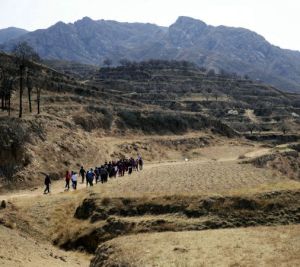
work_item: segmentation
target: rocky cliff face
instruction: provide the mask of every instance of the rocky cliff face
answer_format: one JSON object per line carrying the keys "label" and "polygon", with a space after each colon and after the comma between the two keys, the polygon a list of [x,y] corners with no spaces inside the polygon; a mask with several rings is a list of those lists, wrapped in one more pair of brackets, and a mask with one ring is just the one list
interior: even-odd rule
{"label": "rocky cliff face", "polygon": [[151,24],[133,23],[121,23],[114,21],[107,21],[103,20],[95,21],[87,17],[72,24],[67,24],[60,22],[47,29],[35,31],[22,36],[17,40],[7,42],[3,47],[10,51],[17,41],[25,40],[34,47],[42,57],[50,59],[59,59],[76,61],[91,64],[101,64],[105,58],[111,59],[114,64],[118,64],[119,60],[126,59],[138,61],[150,59],[164,59],[189,60],[207,68],[212,68],[218,71],[223,70],[249,76],[254,79],[259,79],[289,91],[300,91],[300,52],[281,49],[268,43],[262,36],[246,29],[221,26],[217,27],[210,26],[201,21],[187,17],[179,17],[174,24],[167,28]]}

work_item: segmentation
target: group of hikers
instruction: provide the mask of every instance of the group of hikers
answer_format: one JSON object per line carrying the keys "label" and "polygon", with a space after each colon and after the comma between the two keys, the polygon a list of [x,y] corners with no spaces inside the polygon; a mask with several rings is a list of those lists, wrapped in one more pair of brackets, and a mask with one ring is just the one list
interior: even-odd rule
{"label": "group of hikers", "polygon": [[[124,176],[128,171],[128,175],[131,175],[133,171],[141,171],[143,168],[143,159],[139,154],[136,160],[132,156],[128,159],[124,158],[117,161],[110,161],[105,163],[99,167],[91,168],[86,171],[82,165],[79,171],[79,177],[81,177],[81,182],[82,184],[86,182],[86,186],[93,186],[94,182],[97,184],[98,182],[105,183],[108,181],[108,178],[117,178],[117,176]],[[70,190],[70,182],[73,189],[76,190],[77,188],[78,176],[77,172],[67,170],[65,176],[65,190]],[[46,175],[45,180],[45,187],[44,194],[50,193],[50,188],[51,180],[49,175]]]}

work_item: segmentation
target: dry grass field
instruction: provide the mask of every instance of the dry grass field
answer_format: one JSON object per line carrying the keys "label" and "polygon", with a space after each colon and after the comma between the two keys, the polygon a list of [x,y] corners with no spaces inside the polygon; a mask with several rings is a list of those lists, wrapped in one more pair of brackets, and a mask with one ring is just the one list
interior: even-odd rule
{"label": "dry grass field", "polygon": [[93,260],[92,267],[105,266],[153,266],[162,267],[167,266],[174,267],[227,266],[288,266],[299,266],[300,260],[300,225],[293,226],[263,227],[232,229],[183,232],[176,233],[172,232],[145,234],[134,235],[121,237],[105,243],[99,247],[96,258]]}
{"label": "dry grass field", "polygon": [[[77,191],[64,192],[64,180],[57,181],[52,184],[52,194],[42,195],[43,187],[3,195],[0,199],[6,199],[8,207],[0,212],[0,223],[14,229],[0,228],[4,242],[0,248],[1,262],[6,266],[41,266],[35,263],[49,264],[51,266],[88,266],[89,257],[84,253],[67,253],[49,244],[50,242],[67,249],[84,249],[93,253],[100,243],[93,266],[273,266],[274,261],[280,266],[296,266],[299,261],[299,226],[262,227],[259,225],[277,225],[293,223],[297,220],[298,194],[300,187],[300,181],[290,179],[283,174],[273,169],[256,167],[252,164],[241,164],[243,160],[271,153],[272,149],[239,140],[216,140],[209,146],[185,151],[182,146],[176,150],[164,147],[168,157],[163,161],[156,156],[152,158],[150,151],[143,171],[109,180],[107,184],[98,184],[90,188],[80,183]],[[107,216],[94,219],[90,215],[85,218],[76,217],[77,210],[85,200],[96,203],[96,216],[100,210],[107,212]],[[132,145],[133,140],[141,146],[151,143],[148,137],[137,139],[129,137],[125,142],[125,147]],[[114,139],[106,140],[108,149],[118,146],[124,147],[124,142]],[[201,216],[205,202],[214,206]],[[151,142],[157,146],[156,151],[164,151],[160,148],[154,136]],[[237,228],[235,227],[258,225],[254,228]],[[5,250],[5,243],[11,244],[11,250]],[[229,227],[233,229],[209,230],[208,229]],[[140,208],[146,209],[138,214],[133,214]],[[22,243],[22,253],[16,248]],[[170,140],[178,143],[178,138]],[[178,211],[178,205],[184,205]],[[275,192],[283,192],[281,196]],[[167,137],[162,142],[169,141]],[[146,231],[150,234],[140,234]]]}
{"label": "dry grass field", "polygon": [[77,253],[78,252],[68,252],[60,250],[52,245],[48,242],[39,242],[35,239],[24,233],[11,229],[5,227],[0,224],[0,234],[1,238],[0,247],[0,266],[7,267],[18,267],[29,266],[33,267],[48,266],[54,267],[67,266],[71,267],[78,266],[88,266],[90,260],[90,256]]}
{"label": "dry grass field", "polygon": [[285,182],[290,183],[291,181],[280,175],[275,175],[273,171],[256,168],[250,165],[243,165],[236,162],[228,161],[218,161],[220,162],[210,161],[206,162],[202,161],[193,161],[187,162],[183,161],[181,162],[168,163],[159,165],[155,164],[147,168],[142,172],[136,173],[130,177],[122,178],[117,181],[113,181],[106,185],[97,187],[94,191],[103,195],[112,197],[131,196],[138,196],[181,195],[199,195],[222,194],[227,194],[236,191],[246,191],[255,188],[257,191],[264,186],[270,186]]}

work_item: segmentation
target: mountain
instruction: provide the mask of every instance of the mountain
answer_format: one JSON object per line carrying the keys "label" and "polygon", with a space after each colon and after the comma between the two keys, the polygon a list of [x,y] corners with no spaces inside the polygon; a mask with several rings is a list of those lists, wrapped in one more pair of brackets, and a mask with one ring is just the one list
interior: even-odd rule
{"label": "mountain", "polygon": [[113,21],[106,21],[104,20],[94,21],[87,17],[82,18],[84,19],[78,21],[73,24],[67,24],[59,22],[45,30],[39,30],[29,33],[15,41],[8,42],[6,45],[6,50],[11,50],[17,41],[27,41],[30,45],[34,47],[41,57],[49,59],[61,59],[89,64],[101,64],[104,59],[108,57],[116,63],[122,58],[134,59],[140,50],[151,43],[156,39],[161,39],[167,30],[167,28],[160,27],[151,24],[133,23],[121,23]]}
{"label": "mountain", "polygon": [[11,27],[4,29],[0,29],[0,44],[3,43],[4,43],[12,39],[17,38],[27,33],[28,33],[28,31],[23,29],[12,27]]}
{"label": "mountain", "polygon": [[105,58],[110,58],[114,64],[118,64],[119,60],[125,58],[131,60],[138,61],[150,59],[185,60],[191,61],[209,69],[215,69],[218,73],[222,70],[248,76],[252,78],[269,83],[287,91],[300,92],[300,52],[282,49],[269,43],[261,36],[247,29],[221,26],[215,27],[208,25],[202,21],[187,17],[179,17],[176,22],[169,27],[163,27],[151,24],[135,23],[124,23],[101,20],[95,21],[86,17],[73,23],[66,24],[61,21],[47,29],[28,33],[15,40],[11,40],[4,45],[4,49],[10,51],[17,41],[26,41],[36,49],[40,56],[49,59],[60,59],[80,62],[87,64],[101,64]]}

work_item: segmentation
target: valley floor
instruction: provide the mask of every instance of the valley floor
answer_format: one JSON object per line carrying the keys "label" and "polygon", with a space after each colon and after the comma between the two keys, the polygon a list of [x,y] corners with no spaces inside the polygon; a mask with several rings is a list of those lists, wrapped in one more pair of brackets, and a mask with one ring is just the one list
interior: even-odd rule
{"label": "valley floor", "polygon": [[[65,252],[49,244],[53,242],[58,245],[77,243],[76,238],[87,235],[98,229],[106,229],[110,230],[110,223],[125,225],[135,225],[136,229],[109,237],[101,242],[91,266],[259,266],[274,266],[274,262],[281,266],[297,266],[300,262],[299,254],[300,250],[299,225],[293,225],[261,227],[256,227],[198,231],[189,231],[209,224],[204,220],[213,221],[212,215],[201,217],[191,218],[178,214],[147,215],[120,217],[116,214],[95,222],[85,219],[74,218],[77,207],[81,205],[84,199],[96,199],[110,201],[129,199],[137,199],[177,197],[182,200],[195,197],[245,196],[250,197],[260,193],[281,191],[296,192],[300,190],[300,182],[289,178],[274,170],[255,167],[251,164],[242,164],[243,159],[269,154],[271,149],[255,145],[232,143],[218,145],[195,150],[192,159],[174,157],[165,162],[148,162],[143,171],[109,180],[107,184],[98,184],[91,188],[79,183],[79,191],[65,192],[63,180],[53,183],[51,195],[42,195],[43,187],[2,195],[0,200],[5,199],[8,204],[7,208],[0,211],[0,232],[1,236],[0,255],[0,265],[7,266],[41,266],[45,264],[52,266],[88,266],[90,257],[81,252]],[[163,230],[156,226],[166,222],[170,225]],[[295,219],[288,211],[285,215],[290,221]],[[175,225],[174,232],[167,232]],[[274,225],[271,213],[269,220]],[[159,231],[168,231],[164,233],[152,233]],[[149,234],[140,234],[146,230]],[[287,224],[283,221],[277,224]],[[76,244],[73,249],[79,249]]]}

